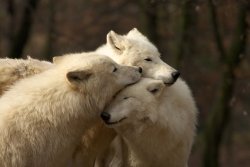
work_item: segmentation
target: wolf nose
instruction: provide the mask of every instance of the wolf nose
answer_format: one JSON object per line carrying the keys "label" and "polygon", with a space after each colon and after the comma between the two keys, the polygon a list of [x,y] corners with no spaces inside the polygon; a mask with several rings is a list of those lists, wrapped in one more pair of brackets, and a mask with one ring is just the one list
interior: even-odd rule
{"label": "wolf nose", "polygon": [[142,68],[140,66],[138,70],[140,74],[141,72],[142,74]]}
{"label": "wolf nose", "polygon": [[180,75],[180,72],[178,71],[176,71],[171,74],[175,82],[177,80]]}
{"label": "wolf nose", "polygon": [[101,118],[105,121],[108,121],[110,119],[111,115],[110,114],[106,112],[102,112],[101,114]]}

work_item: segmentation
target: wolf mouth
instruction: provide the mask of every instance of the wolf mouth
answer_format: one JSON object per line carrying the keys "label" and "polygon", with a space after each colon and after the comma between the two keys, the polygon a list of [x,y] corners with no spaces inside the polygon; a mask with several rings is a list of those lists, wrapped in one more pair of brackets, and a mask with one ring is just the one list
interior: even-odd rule
{"label": "wolf mouth", "polygon": [[174,84],[174,82],[166,83],[165,82],[163,83],[167,86],[170,86]]}
{"label": "wolf mouth", "polygon": [[174,84],[177,80],[174,80],[170,82],[165,82],[163,83],[167,86],[170,86]]}
{"label": "wolf mouth", "polygon": [[128,118],[126,117],[123,118],[117,121],[111,122],[106,122],[106,124],[111,125],[117,124],[122,122],[124,120]]}

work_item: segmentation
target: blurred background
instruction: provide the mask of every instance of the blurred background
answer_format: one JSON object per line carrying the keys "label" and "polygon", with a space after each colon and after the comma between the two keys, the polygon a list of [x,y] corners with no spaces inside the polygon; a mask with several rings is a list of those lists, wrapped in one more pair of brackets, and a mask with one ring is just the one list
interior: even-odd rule
{"label": "blurred background", "polygon": [[250,161],[250,33],[250,0],[244,0],[73,0],[1,0],[0,5],[0,57],[24,58],[28,55],[34,58],[49,60],[53,57],[71,52],[91,51],[106,42],[106,35],[111,29],[120,34],[125,34],[135,26],[150,39],[159,49],[165,62],[181,71],[182,76],[191,87],[199,109],[199,119],[198,132],[190,159],[189,167],[250,167]]}

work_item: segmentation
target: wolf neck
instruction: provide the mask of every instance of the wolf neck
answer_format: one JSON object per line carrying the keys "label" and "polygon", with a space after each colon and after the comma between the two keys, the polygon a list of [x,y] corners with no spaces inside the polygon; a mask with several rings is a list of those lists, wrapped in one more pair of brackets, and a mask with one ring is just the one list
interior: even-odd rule
{"label": "wolf neck", "polygon": [[129,148],[132,159],[129,160],[132,161],[136,163],[136,166],[141,167],[149,167],[154,166],[163,167],[167,166],[176,167],[185,167],[186,163],[186,159],[183,157],[182,152],[172,152],[172,150],[175,150],[176,145],[171,145],[171,140],[176,140],[173,138],[169,138],[171,137],[167,134],[169,133],[169,129],[167,127],[163,127],[159,125],[152,125],[154,126],[144,128],[140,133],[136,132],[131,132],[124,135],[123,134],[125,141],[126,142]]}
{"label": "wolf neck", "polygon": [[101,47],[97,48],[96,52],[102,55],[108,56],[109,57],[113,59],[117,57],[117,53],[115,53],[115,51],[111,48],[112,47],[106,44],[102,45]]}
{"label": "wolf neck", "polygon": [[[97,114],[100,107],[93,106],[96,105],[91,95],[83,95],[76,91],[72,91],[65,81],[60,81],[64,79],[59,76],[54,79],[49,72],[40,74],[38,87],[31,84],[31,86],[27,92],[24,91],[20,92],[26,96],[32,96],[26,98],[35,100],[34,104],[32,102],[28,102],[32,104],[25,104],[30,113],[36,114],[40,116],[37,121],[46,122],[51,126],[52,130],[55,129],[60,133],[72,133],[72,136],[77,135],[83,134],[80,131],[87,128],[85,127],[90,125],[88,123],[94,121],[96,112]],[[37,82],[35,77],[28,79],[26,83],[31,82]],[[33,90],[34,94],[27,94]],[[52,78],[49,80],[46,78]],[[39,106],[39,109],[36,107]],[[53,73],[53,71],[50,72]]]}

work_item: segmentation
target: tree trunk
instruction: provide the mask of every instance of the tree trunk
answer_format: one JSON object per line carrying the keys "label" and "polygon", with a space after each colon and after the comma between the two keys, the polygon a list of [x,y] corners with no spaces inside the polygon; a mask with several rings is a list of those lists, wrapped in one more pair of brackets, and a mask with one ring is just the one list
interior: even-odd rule
{"label": "tree trunk", "polygon": [[217,100],[215,108],[210,115],[205,131],[205,141],[204,166],[207,167],[218,167],[219,165],[219,147],[221,142],[222,134],[224,131],[225,127],[229,120],[230,113],[230,109],[228,106],[228,104],[232,96],[233,82],[234,79],[232,69],[231,67],[226,67],[226,68],[223,73],[222,80],[222,86],[220,90],[220,92],[219,99]]}
{"label": "tree trunk", "polygon": [[16,24],[15,25],[16,21],[15,18],[16,12],[15,7],[14,0],[8,0],[6,6],[7,4],[7,12],[9,17],[9,21],[7,27],[8,25],[7,35],[8,39],[7,39],[8,41],[8,43],[9,49],[10,47],[13,42],[14,35]]}
{"label": "tree trunk", "polygon": [[220,57],[220,60],[223,61],[223,59],[226,59],[226,55],[225,50],[223,44],[223,43],[219,30],[218,20],[216,8],[213,2],[213,0],[208,0],[208,5],[210,21],[211,23],[216,44]]}
{"label": "tree trunk", "polygon": [[8,57],[13,58],[19,58],[21,57],[25,46],[28,40],[30,33],[33,19],[34,11],[36,10],[39,0],[27,0],[23,12],[21,21],[17,31],[14,35],[13,38],[8,56]]}
{"label": "tree trunk", "polygon": [[158,5],[157,0],[139,0],[140,6],[142,10],[142,23],[144,31],[150,40],[157,45],[158,45],[159,41],[158,40],[158,35],[157,31],[158,27],[157,23],[158,19],[157,14],[157,7]]}
{"label": "tree trunk", "polygon": [[176,33],[176,37],[175,54],[175,61],[174,63],[176,68],[179,69],[180,67],[181,61],[185,52],[185,50],[187,42],[188,30],[190,22],[190,14],[189,9],[190,11],[192,1],[190,0],[183,0],[181,8],[181,15],[179,19],[178,32]]}
{"label": "tree trunk", "polygon": [[[247,9],[244,4],[240,4],[238,11],[238,23],[236,29],[236,31],[229,54],[222,58],[224,70],[223,68],[222,81],[219,97],[215,104],[215,108],[212,110],[206,125],[204,138],[205,137],[204,163],[203,166],[206,167],[219,167],[219,150],[225,129],[227,125],[230,120],[231,112],[229,105],[233,92],[235,75],[234,77],[234,70],[240,62],[240,55],[244,53],[246,45],[247,25],[246,23]],[[222,51],[218,48],[221,46],[217,46],[220,53]],[[216,41],[217,45],[220,42]],[[217,29],[219,27],[214,27]],[[219,38],[214,38],[217,40]],[[216,33],[218,32],[213,32]]]}
{"label": "tree trunk", "polygon": [[48,60],[52,60],[53,54],[54,56],[53,47],[55,31],[55,1],[53,0],[49,0],[48,9],[49,7],[48,20],[47,40],[45,48],[45,55],[44,57]]}

